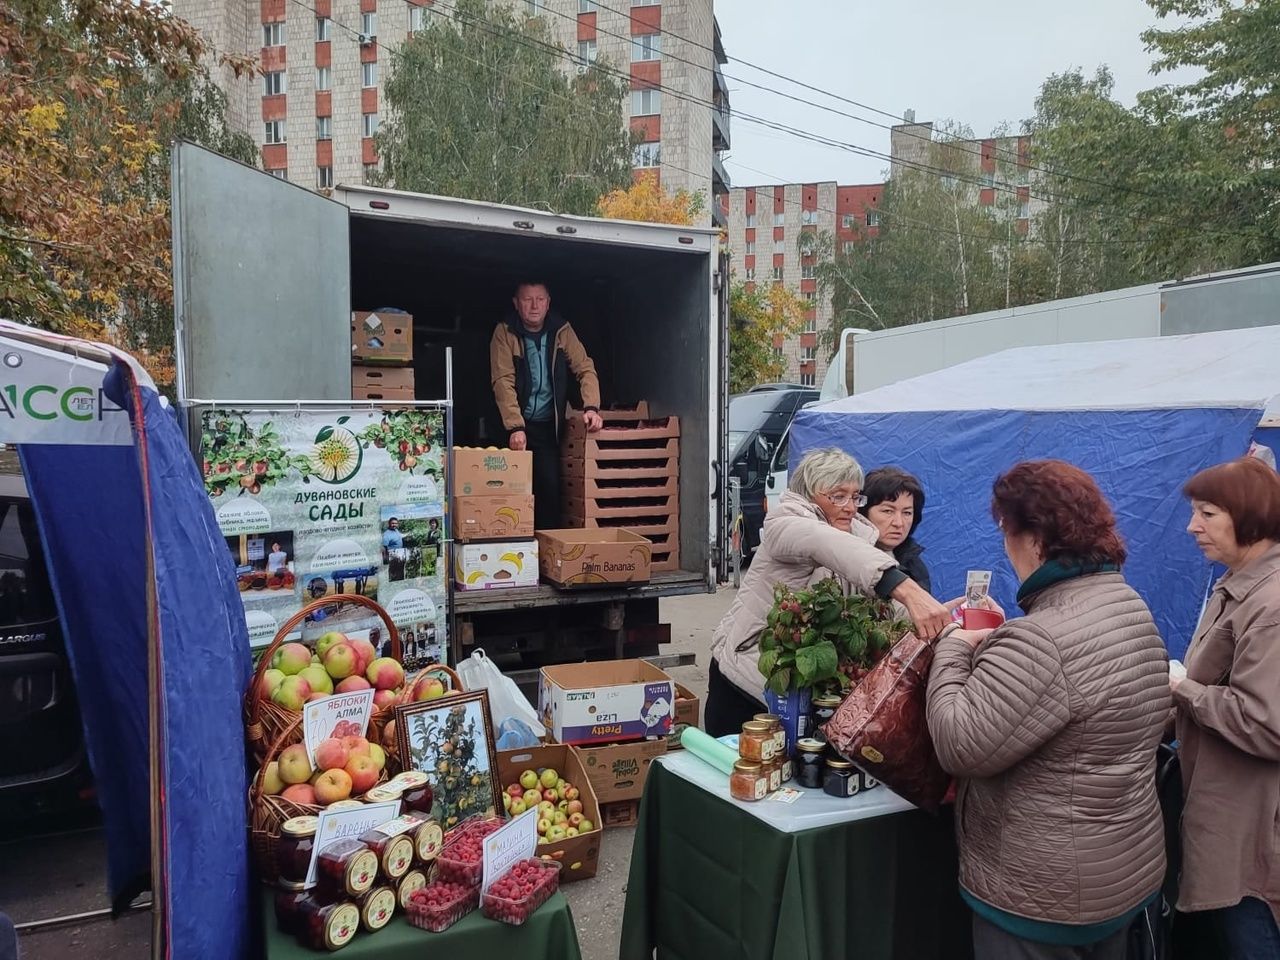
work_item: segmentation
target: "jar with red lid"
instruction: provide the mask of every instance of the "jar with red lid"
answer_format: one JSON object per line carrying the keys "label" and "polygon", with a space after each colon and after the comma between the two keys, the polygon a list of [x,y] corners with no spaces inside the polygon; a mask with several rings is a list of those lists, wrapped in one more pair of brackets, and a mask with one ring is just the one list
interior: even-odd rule
{"label": "jar with red lid", "polygon": [[345,900],[327,904],[311,897],[301,908],[301,925],[296,937],[300,943],[314,950],[335,951],[347,945],[354,938],[360,927],[360,911],[355,903]]}
{"label": "jar with red lid", "polygon": [[418,818],[406,816],[389,821],[367,831],[358,838],[377,856],[382,875],[390,881],[396,881],[411,868],[415,855],[412,832],[421,822]]}
{"label": "jar with red lid", "polygon": [[434,806],[434,792],[429,777],[421,771],[406,771],[396,777],[393,782],[402,789],[401,798],[404,810],[415,812],[423,816],[430,816]]}
{"label": "jar with red lid", "polygon": [[358,901],[361,927],[368,932],[376,932],[386,926],[391,920],[396,908],[396,891],[390,886],[379,886],[373,888]]}
{"label": "jar with red lid", "polygon": [[427,881],[426,873],[419,869],[412,869],[401,878],[396,889],[397,903],[402,911],[407,910],[412,894],[426,887]]}
{"label": "jar with red lid", "polygon": [[378,874],[378,858],[366,844],[355,838],[348,837],[336,840],[321,848],[317,856],[317,873],[319,884],[324,894],[333,898],[361,896],[373,886]]}
{"label": "jar with red lid", "polygon": [[302,931],[304,924],[304,904],[313,899],[311,891],[305,890],[284,890],[277,892],[274,903],[277,926],[282,932],[295,937]]}
{"label": "jar with red lid", "polygon": [[276,871],[280,885],[290,889],[298,889],[306,883],[319,819],[314,816],[300,816],[286,820],[281,826],[275,846]]}

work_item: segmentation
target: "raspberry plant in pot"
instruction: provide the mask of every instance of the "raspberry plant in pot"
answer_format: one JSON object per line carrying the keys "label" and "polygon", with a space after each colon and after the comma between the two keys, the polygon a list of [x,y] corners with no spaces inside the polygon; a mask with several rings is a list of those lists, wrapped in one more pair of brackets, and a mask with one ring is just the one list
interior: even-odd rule
{"label": "raspberry plant in pot", "polygon": [[771,691],[781,697],[791,690],[810,688],[816,694],[844,692],[861,681],[868,671],[910,630],[910,624],[896,617],[891,603],[858,595],[846,596],[840,582],[832,576],[799,591],[780,584],[775,588],[774,602],[760,637],[759,669]]}

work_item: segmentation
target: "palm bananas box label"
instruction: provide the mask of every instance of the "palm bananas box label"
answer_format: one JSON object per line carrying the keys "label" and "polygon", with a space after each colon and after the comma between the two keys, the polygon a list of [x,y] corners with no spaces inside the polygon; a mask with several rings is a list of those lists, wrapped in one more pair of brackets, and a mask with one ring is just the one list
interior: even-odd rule
{"label": "palm bananas box label", "polygon": [[453,501],[453,527],[456,540],[463,543],[483,540],[507,540],[534,536],[534,497],[530,495],[500,496],[481,495],[477,496],[456,496]]}
{"label": "palm bananas box label", "polygon": [[538,582],[538,543],[535,539],[469,544],[456,544],[454,550],[454,577],[457,588],[463,590],[476,590],[536,586]]}
{"label": "palm bananas box label", "polygon": [[543,667],[540,673],[539,711],[542,721],[557,742],[572,744],[604,743],[665,736],[671,731],[675,713],[675,684],[666,673],[644,660],[623,660],[609,662],[566,664]]}
{"label": "palm bananas box label", "polygon": [[542,578],[561,587],[577,588],[622,583],[648,582],[651,575],[652,544],[647,538],[624,528],[584,528],[537,531]]}

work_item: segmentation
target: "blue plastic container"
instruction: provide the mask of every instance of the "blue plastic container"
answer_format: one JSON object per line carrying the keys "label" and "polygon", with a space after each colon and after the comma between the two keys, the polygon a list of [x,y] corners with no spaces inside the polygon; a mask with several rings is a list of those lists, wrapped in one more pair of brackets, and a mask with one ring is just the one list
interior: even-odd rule
{"label": "blue plastic container", "polygon": [[811,692],[809,688],[789,691],[786,695],[781,697],[766,688],[765,697],[769,711],[780,718],[785,733],[788,756],[793,755],[796,741],[811,736],[810,722]]}

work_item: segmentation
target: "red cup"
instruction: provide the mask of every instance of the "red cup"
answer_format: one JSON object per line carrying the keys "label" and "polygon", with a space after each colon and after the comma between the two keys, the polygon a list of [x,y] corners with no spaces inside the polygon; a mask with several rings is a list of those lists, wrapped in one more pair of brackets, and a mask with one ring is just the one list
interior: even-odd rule
{"label": "red cup", "polygon": [[980,608],[965,608],[961,611],[963,628],[969,630],[992,629],[1001,625],[1004,621],[1003,616],[998,612]]}

